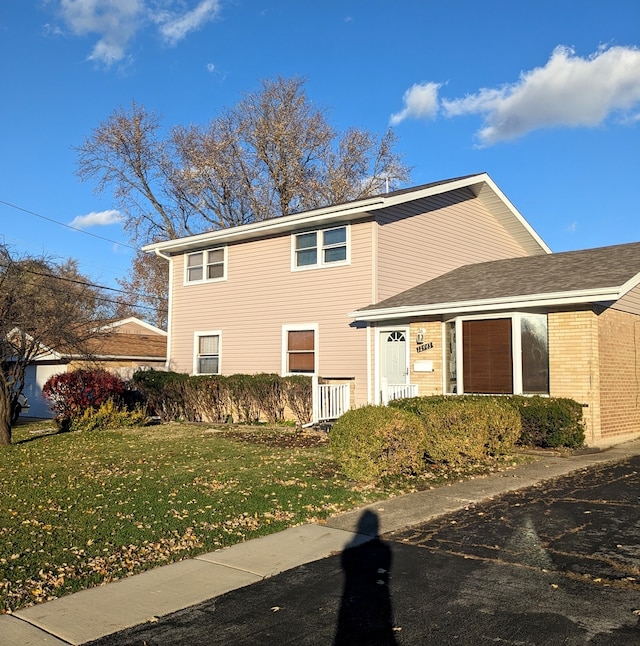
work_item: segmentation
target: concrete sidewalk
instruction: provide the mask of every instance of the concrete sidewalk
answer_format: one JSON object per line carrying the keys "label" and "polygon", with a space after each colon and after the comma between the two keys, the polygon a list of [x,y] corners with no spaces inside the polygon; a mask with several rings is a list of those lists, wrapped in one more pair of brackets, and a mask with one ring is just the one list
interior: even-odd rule
{"label": "concrete sidewalk", "polygon": [[[356,530],[363,508],[331,518],[324,525],[305,525],[159,568],[103,586],[84,591],[7,615],[0,615],[0,646],[24,646],[81,644],[132,626],[144,623],[310,562],[325,558],[359,542],[365,543],[369,538]],[[516,489],[520,489],[601,463],[617,461],[640,454],[640,440],[596,452],[576,454],[565,458],[559,455],[542,455],[536,462],[498,473],[373,504],[368,507],[379,517],[381,534],[414,525]]]}

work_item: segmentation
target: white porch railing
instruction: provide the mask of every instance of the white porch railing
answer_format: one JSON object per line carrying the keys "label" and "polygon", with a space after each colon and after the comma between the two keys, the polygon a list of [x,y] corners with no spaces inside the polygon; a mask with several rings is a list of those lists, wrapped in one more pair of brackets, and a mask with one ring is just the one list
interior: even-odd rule
{"label": "white porch railing", "polygon": [[314,378],[313,399],[313,423],[315,423],[337,419],[350,408],[350,386],[348,383],[342,384],[317,384],[317,378]]}
{"label": "white porch railing", "polygon": [[386,404],[392,400],[411,397],[416,397],[418,394],[418,388],[417,384],[387,384],[383,389],[382,393],[383,397],[383,403]]}

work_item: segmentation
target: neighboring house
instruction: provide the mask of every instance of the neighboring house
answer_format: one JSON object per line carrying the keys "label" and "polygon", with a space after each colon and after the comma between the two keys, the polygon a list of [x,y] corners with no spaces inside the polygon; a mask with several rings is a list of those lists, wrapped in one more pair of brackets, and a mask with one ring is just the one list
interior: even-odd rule
{"label": "neighboring house", "polygon": [[163,370],[166,360],[167,337],[166,332],[139,319],[132,317],[101,326],[98,330],[98,334],[87,342],[87,355],[59,348],[43,348],[36,358],[26,367],[24,392],[29,402],[28,416],[33,417],[51,418],[53,414],[46,399],[42,395],[42,388],[48,379],[54,375],[83,368],[103,368],[126,379],[130,378],[136,370],[153,368]]}
{"label": "neighboring house", "polygon": [[[168,259],[170,266],[167,368],[191,374],[277,373],[311,375],[326,383],[315,418],[334,417],[346,407],[385,402],[395,397],[449,393],[525,393],[572,397],[585,404],[589,445],[612,443],[639,434],[636,398],[640,399],[634,337],[628,337],[640,312],[640,297],[635,294],[635,277],[640,271],[640,247],[632,246],[554,255],[486,173],[449,180],[256,223],[149,245],[143,249]],[[345,402],[336,406],[330,389],[349,391]],[[518,358],[523,352],[528,355],[523,369]],[[325,397],[333,406],[328,414],[324,407]]]}

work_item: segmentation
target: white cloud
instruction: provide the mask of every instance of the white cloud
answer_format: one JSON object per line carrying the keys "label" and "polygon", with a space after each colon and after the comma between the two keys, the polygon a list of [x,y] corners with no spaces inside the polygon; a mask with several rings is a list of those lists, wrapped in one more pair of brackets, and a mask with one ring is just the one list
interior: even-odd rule
{"label": "white cloud", "polygon": [[[109,66],[125,57],[127,48],[137,33],[150,25],[155,24],[165,43],[175,45],[190,33],[216,17],[220,9],[220,0],[200,0],[193,9],[187,9],[185,0],[57,0],[61,17],[66,29],[76,36],[95,34],[99,37],[87,59]],[[47,29],[52,33],[56,28],[48,25]]]}
{"label": "white cloud", "polygon": [[88,59],[103,63],[108,66],[124,57],[127,45],[140,27],[143,16],[144,5],[143,0],[60,0],[60,10],[64,21],[74,35],[81,36],[94,33],[100,36]]}
{"label": "white cloud", "polygon": [[[545,65],[523,73],[517,82],[496,88],[482,88],[477,93],[454,99],[442,99],[440,113],[447,117],[478,114],[484,116],[484,126],[476,133],[481,145],[491,145],[500,141],[511,140],[538,129],[554,127],[596,127],[615,114],[621,123],[631,124],[637,121],[640,104],[640,48],[619,46],[609,48],[603,47],[589,57],[583,58],[576,55],[572,48],[557,47]],[[420,118],[434,115],[438,107],[436,95],[439,85],[427,84],[415,85],[404,94],[405,109],[391,118],[393,126],[406,118]],[[434,113],[429,112],[430,91],[433,95]]]}
{"label": "white cloud", "polygon": [[208,63],[206,67],[208,72],[213,73],[215,70],[215,65],[212,63]]}
{"label": "white cloud", "polygon": [[588,58],[577,57],[572,49],[558,46],[545,66],[521,74],[519,82],[494,90],[483,89],[475,95],[452,101],[443,101],[443,107],[446,115],[478,113],[485,115],[485,125],[477,134],[482,144],[490,145],[503,140],[510,140],[540,128],[559,126],[572,127],[594,127],[604,122],[612,113],[627,111],[640,102],[640,50],[633,47],[616,47],[600,50]]}
{"label": "white cloud", "polygon": [[124,216],[117,210],[112,209],[99,212],[90,212],[88,215],[76,216],[70,224],[70,226],[81,229],[88,228],[94,226],[104,226],[123,222]]}
{"label": "white cloud", "polygon": [[183,39],[191,32],[198,29],[204,24],[211,21],[218,15],[220,8],[220,0],[202,0],[194,9],[181,14],[168,12],[164,12],[158,16],[156,21],[159,23],[159,30],[165,41],[170,45],[174,45]]}
{"label": "white cloud", "polygon": [[438,109],[438,92],[441,85],[433,82],[419,84],[415,84],[408,90],[403,95],[404,108],[401,112],[391,115],[390,122],[391,125],[396,125],[408,118],[421,119],[433,119],[437,115]]}

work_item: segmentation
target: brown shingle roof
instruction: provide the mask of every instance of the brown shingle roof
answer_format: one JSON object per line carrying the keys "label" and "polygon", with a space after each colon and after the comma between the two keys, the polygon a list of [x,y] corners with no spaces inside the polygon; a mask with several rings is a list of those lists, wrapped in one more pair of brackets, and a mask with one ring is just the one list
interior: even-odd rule
{"label": "brown shingle roof", "polygon": [[552,294],[620,287],[640,273],[640,242],[576,251],[492,261],[464,266],[375,304],[358,310],[362,312],[391,308],[414,307],[447,303],[477,301],[543,294]]}
{"label": "brown shingle roof", "polygon": [[132,334],[116,332],[108,334],[101,334],[87,341],[87,349],[92,355],[114,357],[125,357],[129,358],[142,357],[148,358],[155,357],[162,359],[166,358],[167,348],[167,340],[165,336],[150,334]]}

